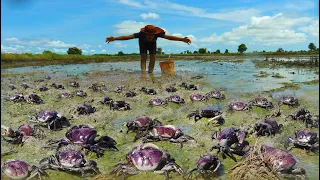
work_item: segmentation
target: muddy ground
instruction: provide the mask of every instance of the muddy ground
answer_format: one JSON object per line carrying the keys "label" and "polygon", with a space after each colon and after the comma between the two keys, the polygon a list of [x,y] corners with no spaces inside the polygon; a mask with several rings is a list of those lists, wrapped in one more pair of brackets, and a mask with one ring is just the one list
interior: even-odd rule
{"label": "muddy ground", "polygon": [[[134,147],[141,144],[141,139],[133,143],[134,133],[126,134],[125,123],[139,116],[146,115],[159,120],[164,124],[170,124],[182,129],[184,133],[193,137],[198,141],[195,143],[187,142],[181,150],[179,144],[167,142],[154,142],[160,149],[169,153],[175,158],[177,162],[186,172],[194,168],[200,155],[210,153],[215,155],[217,150],[209,152],[210,147],[217,142],[211,140],[212,133],[220,128],[224,129],[228,127],[246,127],[262,120],[271,112],[255,106],[251,111],[243,111],[231,113],[227,111],[231,98],[235,95],[222,91],[226,96],[225,100],[210,99],[206,102],[197,102],[191,103],[189,96],[196,92],[203,94],[219,88],[208,84],[205,79],[192,79],[192,74],[182,74],[174,76],[147,76],[142,79],[139,72],[128,72],[115,70],[103,72],[90,72],[76,76],[70,75],[61,77],[56,74],[49,74],[52,79],[48,80],[44,78],[46,74],[41,72],[24,75],[20,74],[12,74],[1,79],[1,123],[16,129],[23,123],[27,123],[33,115],[41,110],[56,110],[70,119],[71,126],[81,124],[89,124],[95,127],[100,135],[107,135],[116,139],[118,151],[106,151],[104,156],[98,159],[94,153],[87,154],[87,159],[96,160],[99,168],[105,174],[104,179],[115,179],[108,174],[117,163],[126,161],[125,155]],[[13,145],[1,140],[1,153],[14,149],[19,152],[2,158],[1,161],[12,159],[24,160],[31,164],[37,165],[40,159],[54,154],[55,150],[47,150],[42,148],[49,139],[56,139],[63,138],[68,128],[58,131],[51,131],[43,127],[47,136],[45,140],[29,139],[24,146]],[[289,119],[285,121],[285,116],[293,113],[300,107],[289,107],[284,105],[280,107],[282,115],[273,119],[284,125],[283,132],[274,136],[257,138],[253,137],[247,138],[251,145],[264,143],[279,148],[283,148],[285,139],[289,136],[294,136],[295,130],[306,128],[302,122],[295,122]],[[309,179],[319,179],[319,156],[300,149],[294,149],[290,152],[295,155],[301,161],[296,165],[306,169]],[[187,118],[188,113],[205,106],[212,106],[221,110],[226,122],[220,126],[215,124],[207,123],[209,119],[203,118],[196,123],[192,120]],[[44,104],[39,105],[24,103],[16,103],[3,100],[8,96],[17,92],[27,95],[35,91],[44,101]],[[148,101],[153,97],[164,98],[174,94],[182,96],[187,102],[182,106],[170,102],[167,106],[153,107],[148,107]],[[126,111],[111,111],[108,106],[98,103],[105,96],[118,100],[124,100],[131,105],[132,110]],[[278,100],[273,98],[272,94],[265,92],[258,92],[246,94],[237,94],[237,99],[246,102],[255,97],[266,97],[276,105]],[[80,179],[81,175],[52,170],[46,170],[52,179]],[[78,115],[75,111],[78,105],[88,102],[98,109],[95,113],[88,115]],[[218,179],[228,179],[227,171],[236,164],[231,158],[223,159],[220,153],[219,157],[223,164],[223,174]],[[58,94],[64,92],[72,92],[78,89],[82,89],[89,95],[84,98],[77,96],[65,99],[59,99]],[[138,95],[129,99],[120,94],[112,91],[119,85],[125,85],[124,93],[134,88]],[[128,177],[128,179],[164,179],[164,176],[148,172],[143,172],[138,175]],[[315,114],[319,114],[319,107],[300,96],[300,105]],[[95,92],[87,88],[93,83],[100,83],[105,85],[109,92]],[[194,92],[176,86],[182,82],[195,84],[200,88]],[[140,87],[154,88],[158,93],[157,95],[147,95],[139,91]],[[65,85],[65,90],[58,90],[48,86],[53,83]],[[179,90],[174,93],[169,93],[164,90],[171,85],[175,85]],[[76,81],[80,83],[80,88],[74,88],[67,85],[71,81]],[[183,179],[176,173],[170,173],[170,179]],[[49,90],[41,93],[38,88],[43,85],[47,86]],[[25,90],[20,86],[24,81],[31,87]],[[11,82],[18,88],[12,91],[7,87]],[[308,92],[310,96],[314,96],[319,92]],[[43,83],[34,81],[39,79],[44,79]],[[236,155],[239,161],[241,157]],[[93,179],[93,176],[85,179]]]}

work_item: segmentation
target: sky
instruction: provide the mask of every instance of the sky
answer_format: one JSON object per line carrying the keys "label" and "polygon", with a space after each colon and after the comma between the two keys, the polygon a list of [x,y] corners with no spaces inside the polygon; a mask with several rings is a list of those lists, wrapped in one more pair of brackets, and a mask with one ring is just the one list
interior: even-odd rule
{"label": "sky", "polygon": [[276,51],[279,47],[287,51],[308,50],[308,44],[313,43],[319,48],[319,1],[311,0],[270,0],[266,1],[256,0],[230,0],[226,1],[190,0],[92,0],[54,0],[50,1],[38,0],[1,0],[1,53],[22,53],[26,52],[41,53],[46,49],[60,54],[66,54],[67,49],[75,46],[83,50],[83,54],[114,54],[120,51],[127,53],[139,53],[138,39],[105,43],[105,38],[109,36],[116,36],[129,35],[139,32],[141,28],[148,24],[154,25],[164,29],[167,35],[173,35],[181,37],[188,37],[193,41],[191,45],[178,41],[172,41],[161,38],[157,40],[157,47],[161,47],[166,54],[179,53],[187,50],[194,51],[204,47],[209,51],[219,50],[223,53],[227,48],[229,52],[237,52],[238,46],[243,43],[248,47],[247,52],[260,51]]}

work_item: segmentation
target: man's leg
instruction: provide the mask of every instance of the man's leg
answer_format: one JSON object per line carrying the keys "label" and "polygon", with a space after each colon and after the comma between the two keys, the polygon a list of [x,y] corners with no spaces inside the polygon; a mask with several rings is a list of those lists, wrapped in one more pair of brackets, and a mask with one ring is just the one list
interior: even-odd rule
{"label": "man's leg", "polygon": [[155,64],[156,54],[150,54],[150,60],[148,68],[148,73],[153,73]]}
{"label": "man's leg", "polygon": [[147,54],[145,53],[141,53],[141,60],[140,64],[141,66],[141,70],[142,74],[146,74],[146,66]]}

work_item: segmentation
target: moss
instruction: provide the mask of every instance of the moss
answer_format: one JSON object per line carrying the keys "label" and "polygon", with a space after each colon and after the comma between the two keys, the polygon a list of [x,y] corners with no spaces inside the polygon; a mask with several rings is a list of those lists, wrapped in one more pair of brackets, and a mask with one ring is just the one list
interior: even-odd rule
{"label": "moss", "polygon": [[[10,81],[4,78],[2,83],[1,116],[1,123],[16,129],[23,123],[28,123],[29,118],[41,109],[57,110],[62,114],[71,119],[71,125],[84,124],[90,124],[97,128],[98,135],[107,135],[116,139],[118,151],[105,151],[105,155],[98,159],[94,153],[88,153],[86,158],[97,161],[99,169],[107,176],[103,179],[115,179],[107,175],[118,162],[126,162],[125,156],[132,148],[141,143],[141,139],[133,143],[135,133],[131,132],[127,134],[124,124],[138,116],[147,115],[153,118],[157,118],[164,124],[170,124],[182,129],[184,133],[194,137],[198,142],[186,142],[181,150],[179,143],[163,142],[153,142],[162,150],[169,153],[183,169],[187,172],[196,166],[196,163],[200,156],[209,153],[215,154],[217,150],[209,152],[210,147],[218,142],[211,140],[212,132],[229,127],[245,127],[263,119],[269,112],[263,108],[255,107],[250,111],[242,111],[231,113],[227,111],[229,101],[228,97],[233,97],[225,91],[226,100],[217,100],[212,98],[207,102],[197,102],[191,103],[189,97],[193,92],[204,94],[219,87],[210,86],[205,79],[191,79],[194,74],[179,76],[162,76],[154,78],[148,76],[142,80],[139,73],[129,73],[117,70],[98,72],[92,71],[84,76],[71,76],[61,77],[57,75],[51,75],[52,79],[37,83],[32,80],[43,78],[43,73],[25,75],[25,78],[17,78],[22,75],[17,74],[15,79],[10,80],[18,87],[17,91],[26,95],[42,85],[49,85],[55,82],[65,86],[66,90],[58,90],[51,88],[45,92],[37,92],[46,104],[38,105],[33,105],[25,103],[16,103],[4,101],[3,97],[12,93],[8,86]],[[13,158],[25,160],[31,164],[38,164],[40,159],[54,154],[55,150],[48,150],[41,148],[50,139],[59,139],[65,136],[66,129],[59,131],[51,131],[44,127],[42,128],[47,135],[46,139],[27,142],[23,147],[11,145],[1,140],[2,152],[12,148],[18,150],[18,153],[2,158],[5,160]],[[278,122],[284,124],[284,132],[273,137],[264,137],[257,139],[253,137],[248,138],[249,144],[260,143],[271,143],[278,147],[283,147],[283,142],[289,135],[293,136],[294,130],[304,128],[304,123],[292,121],[285,121],[283,117],[277,117]],[[187,118],[188,114],[207,105],[221,108],[226,123],[220,126],[208,123],[209,118],[202,118],[197,123]],[[145,94],[137,90],[143,86],[157,89],[157,97],[164,98],[174,94],[181,95],[187,102],[181,106],[171,102],[166,106],[148,107],[148,101],[155,96]],[[131,104],[132,110],[126,111],[110,111],[108,106],[98,103],[105,95],[117,100],[124,100]],[[71,92],[77,89],[67,86],[68,81],[75,80],[80,83],[80,88],[89,94],[86,98],[76,97],[68,99],[57,99],[58,94],[65,91]],[[177,93],[167,93],[164,88],[174,84],[179,84],[183,81],[198,85],[200,89],[196,91],[189,91],[179,87]],[[98,108],[96,112],[87,116],[76,114],[76,107],[86,101]],[[79,179],[81,175],[76,175],[61,171],[47,170],[49,176],[53,179]],[[319,166],[319,160],[313,156],[308,156],[298,149],[293,151],[303,163],[312,162],[317,169]],[[137,96],[133,98],[127,98],[113,91],[117,85],[125,85],[125,91],[136,88]],[[144,172],[137,175],[131,176],[127,179],[164,179],[164,176],[155,174],[151,172]],[[238,95],[240,100],[247,102],[256,96],[269,97],[273,103],[277,101],[271,97],[269,92]],[[225,179],[230,168],[236,164],[233,160],[228,157],[222,160],[221,154],[217,156],[223,161],[225,175],[220,178]],[[105,84],[109,92],[95,92],[86,88],[96,82]],[[293,113],[295,109],[285,106],[281,106],[281,113],[285,115]],[[302,98],[300,106],[308,109],[315,109]],[[33,87],[24,91],[19,85],[25,81]],[[182,179],[178,174],[171,172],[170,179]],[[311,176],[316,176],[312,169],[306,169]],[[295,87],[294,83],[286,83],[285,87]],[[238,161],[241,157],[236,156]]]}
{"label": "moss", "polygon": [[283,76],[279,73],[274,73],[270,76],[276,78],[286,78]]}
{"label": "moss", "polygon": [[297,90],[298,89],[301,87],[299,84],[295,83],[283,82],[285,83],[280,83],[284,85],[284,86],[279,88],[263,91],[266,92],[270,93],[272,92],[276,92],[283,91],[287,89]]}
{"label": "moss", "polygon": [[308,84],[306,85],[314,84],[318,84],[319,83],[319,79],[314,79],[314,80],[303,82],[303,84]]}

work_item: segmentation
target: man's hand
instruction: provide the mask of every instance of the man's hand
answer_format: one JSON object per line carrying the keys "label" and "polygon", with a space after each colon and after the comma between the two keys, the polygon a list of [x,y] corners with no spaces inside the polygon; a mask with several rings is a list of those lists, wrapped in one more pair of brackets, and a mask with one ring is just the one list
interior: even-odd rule
{"label": "man's hand", "polygon": [[188,45],[191,44],[191,40],[187,37],[184,37],[183,40],[183,42],[187,43]]}
{"label": "man's hand", "polygon": [[112,36],[108,37],[106,39],[107,44],[108,43],[114,41],[116,39]]}

